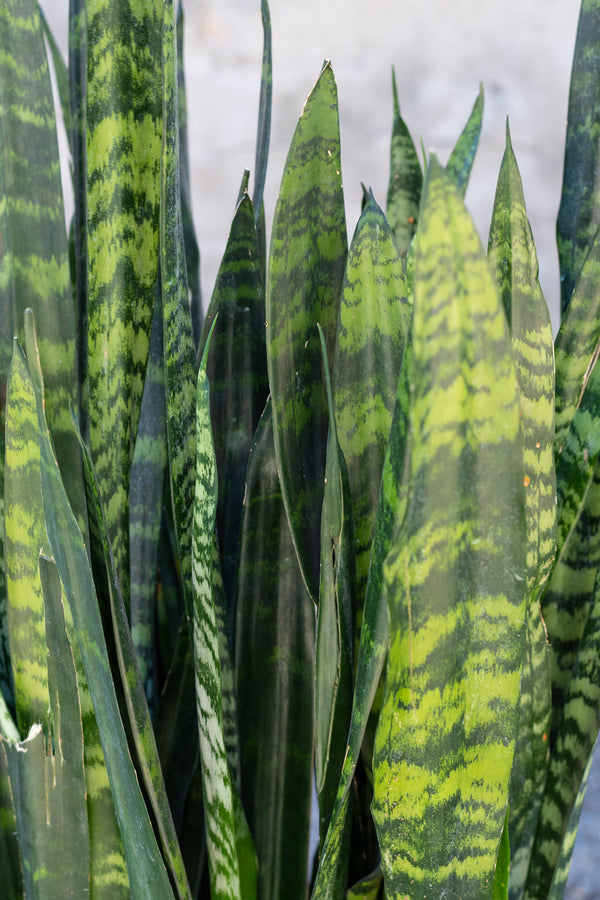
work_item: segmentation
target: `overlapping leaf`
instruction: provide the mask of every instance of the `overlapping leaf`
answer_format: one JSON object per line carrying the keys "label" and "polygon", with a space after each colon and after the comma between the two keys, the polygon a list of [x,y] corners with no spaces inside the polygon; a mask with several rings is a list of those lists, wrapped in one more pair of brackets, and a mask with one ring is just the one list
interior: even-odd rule
{"label": "overlapping leaf", "polygon": [[87,4],[87,72],[86,95],[87,161],[87,340],[89,392],[89,438],[100,490],[105,506],[111,544],[126,605],[129,611],[129,479],[145,376],[159,262],[159,223],[163,85],[161,76],[163,0],[141,3],[136,0],[91,0]]}
{"label": "overlapping leaf", "polygon": [[322,361],[316,326],[319,321],[325,334],[329,358],[333,359],[340,293],[347,250],[347,243],[341,173],[337,90],[331,65],[326,63],[304,107],[287,158],[273,221],[266,293],[267,347],[269,380],[272,399],[275,444],[285,506],[302,572],[313,600],[318,598],[320,549],[320,513],[323,495],[328,414],[322,379]]}
{"label": "overlapping leaf", "polygon": [[570,88],[562,196],[557,222],[557,235],[561,281],[561,314],[565,314],[581,272],[584,260],[600,221],[600,206],[597,182],[597,172],[600,159],[600,87],[597,76],[600,53],[600,3],[596,0],[583,0],[580,11]]}
{"label": "overlapping leaf", "polygon": [[[32,315],[28,313],[25,324],[29,369],[37,406],[40,446],[42,491],[46,529],[49,545],[57,567],[73,621],[88,687],[92,700],[124,848],[130,888],[133,894],[146,897],[170,898],[173,894],[131,760],[115,693],[92,574],[82,537],[68,502],[53,452],[45,419],[43,386]],[[22,353],[15,343],[15,355]]]}
{"label": "overlapping leaf", "polygon": [[211,415],[220,488],[217,509],[217,522],[227,605],[227,626],[230,631],[233,615],[233,596],[238,538],[247,464],[251,443],[268,395],[268,384],[265,339],[264,274],[261,269],[260,254],[253,206],[248,193],[244,192],[237,207],[205,322],[201,346],[216,319],[208,360],[207,371],[211,387]]}
{"label": "overlapping leaf", "polygon": [[554,431],[554,366],[552,332],[549,314],[539,283],[537,256],[526,211],[520,175],[512,147],[507,123],[507,144],[500,171],[491,226],[488,253],[509,324],[519,387],[524,460],[524,476],[527,528],[527,575],[526,650],[521,684],[520,723],[511,782],[508,827],[511,848],[510,887],[511,897],[521,897],[524,885],[546,774],[550,725],[550,673],[546,631],[541,617],[539,597],[549,574],[556,550],[556,492],[553,445]]}
{"label": "overlapping leaf", "polygon": [[423,177],[421,166],[417,152],[407,127],[400,113],[395,74],[393,69],[392,76],[394,117],[393,121],[390,158],[390,175],[387,194],[387,217],[394,236],[399,253],[405,258],[410,244],[417,229]]}
{"label": "overlapping leaf", "polygon": [[237,598],[235,660],[242,766],[242,798],[255,843],[258,860],[258,897],[263,900],[278,896],[300,900],[306,896],[313,768],[315,619],[313,607],[300,573],[283,504],[272,431],[271,405],[269,400],[253,443],[247,476],[247,491],[241,527]]}
{"label": "overlapping leaf", "polygon": [[385,570],[390,620],[390,640],[385,693],[375,742],[373,812],[379,836],[386,893],[417,898],[444,893],[449,897],[487,898],[490,894],[507,805],[508,787],[518,725],[519,686],[523,659],[523,624],[525,605],[525,526],[518,393],[504,313],[473,226],[455,189],[434,158],[430,163],[416,262],[410,423],[412,439],[410,499],[405,521],[388,555]]}

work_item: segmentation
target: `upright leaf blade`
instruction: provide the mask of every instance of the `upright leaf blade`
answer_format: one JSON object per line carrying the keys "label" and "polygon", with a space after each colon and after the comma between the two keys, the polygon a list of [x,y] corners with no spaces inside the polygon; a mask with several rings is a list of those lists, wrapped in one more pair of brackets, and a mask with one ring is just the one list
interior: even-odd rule
{"label": "upright leaf blade", "polygon": [[226,595],[227,627],[230,634],[233,618],[233,599],[238,539],[248,457],[253,437],[269,392],[268,385],[265,338],[264,274],[261,269],[260,254],[253,205],[245,191],[236,210],[205,322],[201,346],[214,323],[214,332],[208,357],[207,372],[211,388],[211,417],[220,489],[217,508],[217,524],[222,563],[222,572]]}
{"label": "upright leaf blade", "polygon": [[266,300],[268,373],[273,405],[274,438],[285,506],[300,564],[309,592],[315,601],[318,595],[320,547],[320,512],[322,503],[328,417],[321,371],[321,355],[316,326],[318,321],[324,329],[329,357],[333,357],[341,285],[345,263],[347,244],[341,173],[337,92],[331,65],[326,63],[306,103],[291,144],[277,201],[272,230]]}
{"label": "upright leaf blade", "polygon": [[[43,385],[32,315],[25,317],[29,369],[36,395],[39,429],[42,487],[46,528],[49,543],[71,611],[87,682],[93,703],[125,852],[132,895],[141,898],[169,898],[173,895],[131,760],[116,698],[91,570],[82,537],[68,502],[53,452],[44,414]],[[22,353],[15,344],[15,354]]]}
{"label": "upright leaf blade", "polygon": [[218,630],[212,588],[213,546],[217,491],[217,474],[210,418],[210,401],[205,352],[198,375],[196,426],[197,441],[192,570],[194,594],[193,613],[193,640],[195,667],[196,701],[200,745],[206,836],[212,897],[216,900],[234,900],[241,897],[239,862],[236,849],[233,793],[223,734],[222,705]]}
{"label": "upright leaf blade", "polygon": [[600,54],[600,3],[596,0],[582,0],[571,76],[562,193],[557,222],[557,237],[561,282],[561,315],[565,314],[581,272],[584,260],[600,221],[600,198],[596,181],[596,176],[600,155],[600,87],[597,76]]}
{"label": "upright leaf blade", "polygon": [[359,220],[350,248],[343,285],[333,370],[334,402],[340,446],[347,465],[355,532],[357,601],[362,609],[370,561],[375,515],[377,507],[383,464],[389,436],[399,374],[409,325],[410,311],[402,265],[388,224],[382,211],[371,194]]}
{"label": "upright leaf blade", "polygon": [[479,93],[467,122],[451,154],[446,166],[446,171],[464,198],[480,137],[483,112],[483,89],[481,85]]}
{"label": "upright leaf blade", "polygon": [[192,611],[192,595],[191,568],[194,489],[194,463],[196,448],[196,369],[194,337],[190,312],[182,215],[179,161],[178,107],[175,26],[173,4],[169,1],[164,5],[162,94],[163,98],[162,145],[160,168],[160,272],[162,296],[164,359],[170,487],[177,547],[187,620],[191,629]]}
{"label": "upright leaf blade", "polygon": [[290,900],[302,900],[306,897],[313,770],[315,628],[314,608],[301,576],[283,504],[272,431],[271,404],[269,400],[258,427],[249,462],[246,494],[241,529],[237,589],[235,658],[242,768],[242,796],[258,857],[258,897],[263,900],[282,895]]}
{"label": "upright leaf blade", "polygon": [[387,194],[387,217],[394,236],[399,253],[405,260],[411,242],[417,229],[423,179],[422,169],[416,149],[407,127],[400,113],[395,74],[392,69],[393,104],[394,112],[390,156],[390,175]]}
{"label": "upright leaf blade", "polygon": [[552,332],[549,314],[539,283],[537,256],[526,211],[519,171],[512,147],[507,122],[507,144],[500,171],[490,232],[488,254],[509,323],[519,386],[524,459],[524,474],[527,527],[527,576],[528,604],[526,618],[526,650],[521,684],[520,723],[511,782],[507,827],[510,840],[510,894],[515,898],[522,896],[546,775],[551,711],[549,661],[546,631],[540,612],[539,597],[550,572],[556,549],[556,484],[553,447],[554,429],[554,365]]}
{"label": "upright leaf blade", "polygon": [[[434,158],[430,163],[416,260],[410,422],[412,437],[410,500],[405,520],[387,558],[384,572],[390,616],[390,643],[384,699],[375,742],[373,811],[379,837],[386,893],[422,898],[433,892],[451,897],[489,898],[507,806],[508,786],[518,724],[518,701],[523,652],[525,526],[518,393],[504,313],[472,223],[455,188]],[[505,559],[512,559],[511,572],[506,571]]]}
{"label": "upright leaf blade", "polygon": [[86,91],[87,157],[87,327],[90,446],[106,511],[111,542],[127,609],[129,605],[129,478],[143,390],[159,262],[159,215],[162,126],[162,82],[161,77],[163,0],[140,3],[134,0],[90,0],[87,5],[87,80]]}
{"label": "upright leaf blade", "polygon": [[40,326],[40,352],[47,383],[47,416],[58,458],[65,474],[65,485],[77,515],[82,516],[83,498],[79,454],[68,425],[68,403],[76,403],[77,368],[75,354],[75,323],[71,292],[67,240],[65,231],[56,124],[49,72],[37,2],[9,0],[0,11],[0,233],[2,240],[0,255],[0,392],[4,395],[14,336],[23,334],[24,309],[33,308]]}

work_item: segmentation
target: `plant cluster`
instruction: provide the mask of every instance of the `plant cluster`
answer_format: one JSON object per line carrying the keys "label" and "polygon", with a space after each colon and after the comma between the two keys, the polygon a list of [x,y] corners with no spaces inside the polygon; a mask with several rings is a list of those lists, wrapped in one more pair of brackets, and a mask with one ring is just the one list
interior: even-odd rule
{"label": "plant cluster", "polygon": [[[284,169],[267,248],[263,195],[269,143],[272,79],[270,18],[266,0],[261,5],[265,38],[253,193],[244,172],[227,245],[205,318],[200,300],[198,252],[190,212],[181,54],[183,19],[173,0],[70,0],[69,67],[64,64],[35,0],[5,0],[0,6],[0,389],[2,498],[0,576],[0,879],[3,897],[182,898],[429,898],[541,900],[562,898],[600,714],[600,323],[600,0],[583,0],[571,84],[563,193],[558,221],[563,319],[555,342],[538,278],[537,258],[508,127],[486,253],[463,203],[484,112],[482,91],[446,165],[420,158],[400,113],[395,81],[389,188],[385,214],[369,190],[348,246],[341,175],[337,91],[331,65],[325,62],[299,120]],[[72,158],[75,214],[66,235],[49,61],[55,69]],[[318,847],[311,853],[311,803],[317,789]]]}

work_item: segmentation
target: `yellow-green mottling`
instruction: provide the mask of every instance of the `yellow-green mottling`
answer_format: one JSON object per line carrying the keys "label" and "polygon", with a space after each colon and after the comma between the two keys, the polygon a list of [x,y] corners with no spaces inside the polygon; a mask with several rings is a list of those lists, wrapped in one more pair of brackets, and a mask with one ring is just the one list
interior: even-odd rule
{"label": "yellow-green mottling", "polygon": [[[415,267],[410,425],[412,444],[409,500],[406,518],[387,557],[384,576],[393,639],[389,648],[385,694],[375,741],[373,813],[379,838],[386,894],[419,898],[434,896],[488,898],[505,818],[517,727],[525,610],[525,525],[518,394],[505,317],[475,230],[457,191],[434,158],[429,165]],[[509,573],[503,562],[508,555],[513,562]]]}

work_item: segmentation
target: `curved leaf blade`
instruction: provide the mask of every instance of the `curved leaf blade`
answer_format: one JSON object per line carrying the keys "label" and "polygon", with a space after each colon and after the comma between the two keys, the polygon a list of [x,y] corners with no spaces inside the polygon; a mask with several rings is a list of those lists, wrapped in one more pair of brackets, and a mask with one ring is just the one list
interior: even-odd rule
{"label": "curved leaf blade", "polygon": [[[43,385],[32,315],[26,316],[26,334],[30,376],[36,395],[40,444],[42,491],[46,529],[50,546],[70,608],[89,691],[92,699],[124,848],[132,894],[137,897],[164,899],[174,896],[169,881],[140,790],[130,756],[117,702],[94,584],[85,546],[67,498],[53,452],[44,414]],[[14,353],[22,353],[16,344]]]}

